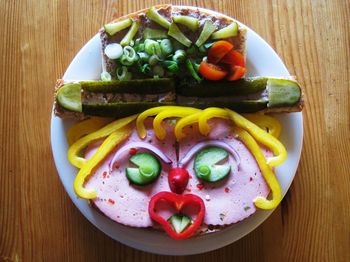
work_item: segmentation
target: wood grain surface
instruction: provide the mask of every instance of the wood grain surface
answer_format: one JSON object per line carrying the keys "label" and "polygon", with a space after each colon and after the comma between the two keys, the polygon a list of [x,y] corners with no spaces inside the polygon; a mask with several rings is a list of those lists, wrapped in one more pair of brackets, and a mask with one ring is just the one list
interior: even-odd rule
{"label": "wood grain surface", "polygon": [[242,239],[226,247],[209,253],[186,257],[169,257],[150,254],[132,249],[109,238],[88,222],[72,203],[61,184],[55,168],[50,147],[50,121],[54,81],[62,76],[75,54],[98,30],[103,24],[111,19],[114,12],[121,15],[165,1],[136,0],[102,1],[65,0],[59,1],[47,0],[25,1],[0,0],[0,31],[1,35],[0,50],[1,93],[0,98],[0,261],[217,261],[350,261],[350,160],[350,110],[349,93],[350,71],[349,67],[350,53],[350,2],[345,0],[305,0],[293,1],[271,0],[251,0],[172,1],[172,3],[199,6],[219,11],[240,20],[261,35],[279,54],[292,74],[297,76],[304,88],[306,99],[304,118],[304,140],[302,156],[296,177],[286,197],[271,217],[253,232]]}

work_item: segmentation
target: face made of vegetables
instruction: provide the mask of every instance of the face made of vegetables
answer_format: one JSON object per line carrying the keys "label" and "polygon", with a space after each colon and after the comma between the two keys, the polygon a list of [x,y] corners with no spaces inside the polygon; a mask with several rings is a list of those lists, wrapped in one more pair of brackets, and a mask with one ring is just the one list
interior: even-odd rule
{"label": "face made of vegetables", "polygon": [[[81,140],[85,139],[85,145],[90,144],[86,150],[86,154],[74,184],[75,192],[81,197],[90,199],[97,208],[110,218],[122,224],[135,227],[162,227],[173,239],[185,239],[211,226],[225,226],[241,221],[255,212],[256,208],[269,209],[276,207],[281,199],[281,191],[271,168],[284,161],[286,154],[284,147],[274,136],[278,136],[280,126],[276,120],[266,116],[251,118],[261,127],[270,129],[268,133],[247,119],[232,111],[218,108],[199,109],[170,106],[149,109],[137,116],[117,120],[81,138],[73,144],[68,152],[68,158],[77,165],[77,153],[82,147]],[[104,139],[102,143],[96,144],[87,142],[100,135]],[[265,199],[271,191],[271,200]],[[256,139],[262,146],[258,145]]]}

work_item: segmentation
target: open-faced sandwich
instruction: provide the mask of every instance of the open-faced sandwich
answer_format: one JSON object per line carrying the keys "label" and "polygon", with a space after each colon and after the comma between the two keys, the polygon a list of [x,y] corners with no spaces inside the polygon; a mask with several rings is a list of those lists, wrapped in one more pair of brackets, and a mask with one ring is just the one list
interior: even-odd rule
{"label": "open-faced sandwich", "polygon": [[117,19],[100,29],[102,62],[101,80],[71,81],[58,80],[56,85],[54,110],[56,115],[63,118],[72,117],[81,120],[66,133],[69,145],[68,158],[71,164],[79,169],[74,182],[74,188],[77,195],[90,201],[92,206],[114,221],[132,227],[162,229],[173,239],[183,239],[218,230],[238,222],[250,216],[258,209],[273,209],[281,202],[282,192],[272,169],[287,159],[287,152],[278,138],[281,131],[280,123],[274,118],[262,113],[301,111],[303,103],[302,91],[298,83],[291,78],[257,76],[248,78],[244,77],[246,72],[246,29],[235,20],[195,8],[166,5],[149,8]]}

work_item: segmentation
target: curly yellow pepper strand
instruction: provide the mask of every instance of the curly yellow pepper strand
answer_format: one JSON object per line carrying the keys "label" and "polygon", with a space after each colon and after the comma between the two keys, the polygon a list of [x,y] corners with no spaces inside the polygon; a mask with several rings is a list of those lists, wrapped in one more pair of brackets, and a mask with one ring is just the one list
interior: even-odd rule
{"label": "curly yellow pepper strand", "polygon": [[161,112],[154,118],[153,124],[153,128],[155,132],[156,137],[161,140],[163,140],[164,139],[166,135],[166,131],[162,125],[163,120],[167,118],[180,117],[185,117],[202,111],[199,109],[188,107],[174,107],[169,109],[168,109]]}
{"label": "curly yellow pepper strand", "polygon": [[177,141],[179,141],[185,137],[185,135],[183,132],[183,130],[186,126],[197,123],[198,122],[198,118],[202,113],[202,111],[195,113],[184,117],[178,120],[175,126],[174,131]]}
{"label": "curly yellow pepper strand", "polygon": [[264,130],[269,133],[273,136],[277,138],[279,138],[281,131],[281,125],[279,121],[275,118],[267,115],[259,114],[244,114],[243,116]]}
{"label": "curly yellow pepper strand", "polygon": [[134,116],[131,116],[114,121],[101,129],[81,138],[77,141],[71,146],[69,148],[67,154],[68,159],[70,163],[74,166],[78,168],[80,168],[86,163],[86,159],[79,156],[79,153],[85,148],[92,142],[105,137],[109,135],[113,132],[125,126],[135,119],[136,119],[137,115],[132,115]]}
{"label": "curly yellow pepper strand", "polygon": [[95,153],[86,163],[80,170],[77,175],[74,182],[74,188],[75,192],[79,197],[87,199],[95,199],[97,194],[95,190],[85,188],[84,185],[86,179],[91,173],[106,156],[120,143],[129,137],[131,133],[131,127],[124,126],[123,128],[117,130],[112,132],[105,140]]}
{"label": "curly yellow pepper strand", "polygon": [[231,119],[237,126],[242,128],[250,133],[257,141],[266,146],[273,151],[275,157],[272,157],[267,160],[267,164],[271,167],[275,167],[279,165],[286,160],[287,156],[287,152],[283,144],[270,134],[260,128],[253,123],[246,119],[242,116],[231,110],[226,109]]}
{"label": "curly yellow pepper strand", "polygon": [[158,107],[154,107],[144,111],[140,114],[139,115],[136,120],[136,127],[138,134],[141,139],[143,139],[146,137],[147,133],[144,123],[145,119],[151,116],[152,116],[156,115],[165,110],[173,108],[175,106],[162,106]]}
{"label": "curly yellow pepper strand", "polygon": [[198,121],[199,129],[200,133],[206,136],[208,135],[211,129],[211,128],[208,122],[210,118],[217,117],[227,119],[229,119],[229,116],[226,110],[219,108],[212,107],[204,110],[203,111],[201,115],[199,116]]}
{"label": "curly yellow pepper strand", "polygon": [[84,120],[76,124],[70,128],[67,132],[67,136],[68,144],[71,145],[82,137],[96,131],[112,121],[112,119],[108,118],[96,117],[92,117],[92,118]]}
{"label": "curly yellow pepper strand", "polygon": [[270,201],[264,197],[259,196],[254,199],[254,203],[256,207],[266,210],[276,208],[280,202],[282,198],[282,194],[280,186],[270,166],[267,165],[265,157],[262,152],[259,146],[253,137],[246,131],[238,127],[234,127],[233,130],[238,136],[240,140],[244,143],[253,155],[256,160],[258,165],[265,180],[271,190],[272,199]]}

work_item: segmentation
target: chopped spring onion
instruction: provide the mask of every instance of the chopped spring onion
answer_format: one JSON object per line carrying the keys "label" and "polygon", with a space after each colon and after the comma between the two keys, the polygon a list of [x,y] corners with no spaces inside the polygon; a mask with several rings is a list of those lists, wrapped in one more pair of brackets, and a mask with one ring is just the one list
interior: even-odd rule
{"label": "chopped spring onion", "polygon": [[151,66],[155,65],[160,61],[162,60],[156,55],[152,55],[149,59],[148,61]]}
{"label": "chopped spring onion", "polygon": [[203,45],[212,34],[216,29],[217,31],[217,26],[210,20],[206,20],[205,22],[201,33],[195,44],[195,45],[199,47],[199,46]]}
{"label": "chopped spring onion", "polygon": [[177,62],[178,63],[184,61],[186,58],[186,53],[185,51],[180,49],[181,50],[176,50],[174,56],[172,57],[173,61]]}
{"label": "chopped spring onion", "polygon": [[150,65],[148,64],[142,64],[144,65],[140,66],[140,71],[145,74],[148,74],[150,71]]}
{"label": "chopped spring onion", "polygon": [[125,55],[122,55],[121,59],[120,57],[120,63],[125,66],[131,66],[134,62],[129,61]]}
{"label": "chopped spring onion", "polygon": [[116,72],[117,74],[118,81],[119,80],[123,81],[124,80],[130,80],[132,78],[132,74],[129,72],[128,71],[126,66],[121,66],[123,67],[119,67]]}
{"label": "chopped spring onion", "polygon": [[129,44],[133,39],[137,33],[140,25],[139,24],[138,22],[134,21],[131,27],[128,32],[121,41],[120,43],[122,46],[126,46],[129,45]]}
{"label": "chopped spring onion", "polygon": [[111,81],[112,79],[111,75],[106,71],[103,71],[101,74],[101,80],[104,81]]}
{"label": "chopped spring onion", "polygon": [[145,52],[138,52],[137,54],[142,62],[147,62],[149,60],[150,56],[150,55]]}
{"label": "chopped spring onion", "polygon": [[162,56],[162,51],[159,43],[156,41],[150,39],[146,39],[144,43],[145,45],[145,50],[148,54],[152,55],[154,54],[158,56],[158,57]]}
{"label": "chopped spring onion", "polygon": [[135,62],[138,58],[138,57],[134,49],[130,46],[125,46],[123,50],[123,54],[128,62]]}
{"label": "chopped spring onion", "polygon": [[163,67],[159,65],[155,65],[157,66],[154,66],[152,72],[153,70],[153,74],[159,76],[159,77],[163,77],[165,72],[164,71]]}
{"label": "chopped spring onion", "polygon": [[116,59],[120,58],[123,54],[123,49],[121,45],[117,43],[111,43],[113,44],[108,44],[105,48],[104,52],[106,56],[110,59]]}
{"label": "chopped spring onion", "polygon": [[191,60],[189,59],[187,59],[186,62],[186,66],[188,70],[194,79],[195,78],[199,83],[202,80],[200,76],[196,73],[198,72],[196,72]]}
{"label": "chopped spring onion", "polygon": [[163,39],[162,41],[161,39],[160,46],[161,50],[164,56],[167,56],[171,54],[172,52],[173,54],[173,49],[171,41],[168,39]]}
{"label": "chopped spring onion", "polygon": [[166,62],[165,60],[162,64],[167,68],[167,70],[173,73],[177,73],[179,70],[179,68],[177,62],[173,61],[166,60]]}

